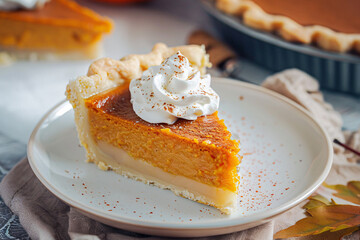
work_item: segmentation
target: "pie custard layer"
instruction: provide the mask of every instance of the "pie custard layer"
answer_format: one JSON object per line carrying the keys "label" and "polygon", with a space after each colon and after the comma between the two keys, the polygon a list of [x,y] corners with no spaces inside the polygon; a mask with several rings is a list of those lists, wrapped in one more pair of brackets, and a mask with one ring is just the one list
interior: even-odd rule
{"label": "pie custard layer", "polygon": [[169,56],[179,51],[188,58],[192,66],[204,73],[205,67],[209,65],[207,56],[202,47],[193,45],[169,48],[162,44],[156,44],[151,53],[144,55],[132,55],[124,58],[119,61],[107,58],[96,61],[90,66],[88,75],[70,82],[67,88],[66,94],[74,108],[75,118],[81,144],[86,148],[88,161],[96,163],[103,170],[111,169],[123,175],[173,191],[177,195],[216,207],[226,213],[230,213],[236,208],[239,177],[237,173],[239,145],[236,141],[230,139],[231,135],[224,124],[215,113],[211,115],[200,117],[196,120],[192,121],[180,119],[173,125],[163,124],[152,124],[144,121],[134,113],[130,99],[130,94],[128,85],[131,79],[140,77],[143,71],[153,65],[158,65]]}
{"label": "pie custard layer", "polygon": [[302,1],[290,0],[217,0],[216,5],[218,9],[226,13],[242,17],[244,24],[257,29],[278,33],[281,37],[288,41],[309,44],[313,43],[326,50],[340,52],[355,51],[360,54],[360,20],[358,12],[360,5],[360,1],[316,0],[306,0]]}

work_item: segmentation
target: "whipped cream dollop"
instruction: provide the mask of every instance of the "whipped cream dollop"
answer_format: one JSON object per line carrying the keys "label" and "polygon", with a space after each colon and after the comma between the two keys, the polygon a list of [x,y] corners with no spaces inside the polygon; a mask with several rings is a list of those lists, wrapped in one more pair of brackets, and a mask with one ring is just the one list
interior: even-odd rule
{"label": "whipped cream dollop", "polygon": [[0,0],[0,10],[11,11],[19,9],[33,9],[42,7],[48,0]]}
{"label": "whipped cream dollop", "polygon": [[174,124],[178,118],[190,120],[194,120],[201,116],[212,114],[218,109],[220,98],[210,86],[211,78],[209,74],[202,76],[199,71],[191,67],[188,59],[178,51],[177,53],[164,60],[162,64],[157,66],[151,66],[148,70],[144,71],[142,77],[137,79],[133,79],[130,84],[131,100],[135,113],[144,120],[151,123],[161,123]]}

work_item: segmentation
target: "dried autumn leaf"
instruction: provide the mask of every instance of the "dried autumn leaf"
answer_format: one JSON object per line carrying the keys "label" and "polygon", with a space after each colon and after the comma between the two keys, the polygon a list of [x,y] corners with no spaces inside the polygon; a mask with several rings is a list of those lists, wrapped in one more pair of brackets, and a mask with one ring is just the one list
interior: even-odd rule
{"label": "dried autumn leaf", "polygon": [[329,185],[325,183],[323,185],[326,187],[337,191],[338,192],[333,194],[333,195],[340,198],[353,203],[358,204],[360,205],[360,181],[350,181],[346,186],[344,185]]}
{"label": "dried autumn leaf", "polygon": [[309,202],[302,208],[305,208],[307,210],[312,208],[327,205],[334,205],[336,204],[332,198],[331,201],[330,201],[323,196],[319,194],[318,194],[309,198]]}
{"label": "dried autumn leaf", "polygon": [[[351,205],[325,205],[313,208],[312,208],[307,211],[311,216],[304,218],[299,221],[294,225],[286,229],[280,231],[274,235],[274,238],[281,238],[296,237],[319,234],[328,231],[337,231],[358,226],[360,223],[360,207]],[[354,227],[354,231],[357,229]]]}
{"label": "dried autumn leaf", "polygon": [[339,240],[343,239],[343,237],[351,234],[359,230],[359,227],[353,227],[351,228],[347,228],[342,230],[336,231],[332,231],[334,232],[328,231],[320,234],[314,235],[313,235],[310,237],[301,237],[297,239],[299,240],[303,240],[308,238],[312,240]]}

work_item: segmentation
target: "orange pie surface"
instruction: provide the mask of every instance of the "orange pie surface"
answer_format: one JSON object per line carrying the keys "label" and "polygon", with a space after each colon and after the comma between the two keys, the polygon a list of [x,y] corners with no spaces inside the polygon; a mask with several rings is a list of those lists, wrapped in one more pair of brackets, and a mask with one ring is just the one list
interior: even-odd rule
{"label": "orange pie surface", "polygon": [[65,52],[77,51],[86,58],[91,58],[96,57],[96,44],[98,44],[103,34],[110,32],[112,28],[112,24],[110,20],[99,15],[93,11],[82,6],[70,0],[51,0],[45,4],[42,8],[31,10],[0,11],[0,47],[6,50],[29,50],[52,51],[60,53]]}
{"label": "orange pie surface", "polygon": [[281,15],[286,16],[303,25],[318,25],[327,27],[335,31],[345,33],[360,33],[360,19],[359,15],[360,7],[360,1],[356,0],[348,0],[344,1],[336,0],[251,0],[258,4],[265,12],[276,15]]}
{"label": "orange pie surface", "polygon": [[169,173],[176,175],[180,175],[206,184],[235,192],[239,181],[236,168],[239,164],[239,160],[237,155],[239,151],[238,142],[230,139],[231,135],[222,120],[219,119],[217,113],[211,115],[200,117],[196,120],[192,121],[180,119],[174,124],[170,125],[166,124],[152,124],[144,121],[136,115],[133,109],[128,85],[126,84],[106,92],[101,93],[86,100],[86,107],[88,108],[90,131],[95,141],[104,141],[116,147],[120,147],[134,158],[140,158],[154,166],[160,168]]}

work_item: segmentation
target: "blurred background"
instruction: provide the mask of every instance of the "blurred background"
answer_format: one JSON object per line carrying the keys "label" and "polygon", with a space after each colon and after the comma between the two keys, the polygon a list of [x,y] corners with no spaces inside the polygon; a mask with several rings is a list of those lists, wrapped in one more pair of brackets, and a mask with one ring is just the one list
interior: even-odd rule
{"label": "blurred background", "polygon": [[[304,70],[320,80],[321,85],[325,91],[325,98],[330,102],[343,114],[346,128],[355,129],[359,126],[360,112],[359,96],[360,92],[360,59],[358,54],[340,54],[324,51],[315,47],[289,43],[272,34],[252,29],[243,25],[240,18],[227,15],[216,9],[212,1],[203,1],[181,0],[177,1],[159,0],[143,1],[139,3],[129,0],[127,4],[123,4],[121,0],[76,0],[78,4],[112,20],[114,29],[108,34],[104,34],[102,41],[103,49],[102,56],[118,59],[129,54],[148,53],[156,42],[163,42],[170,46],[182,45],[187,44],[189,38],[193,31],[202,30],[229,45],[231,50],[218,60],[211,72],[214,76],[228,76],[259,84],[270,74],[287,68],[298,67]],[[69,60],[33,61],[17,60],[0,67],[0,108],[1,112],[0,123],[0,133],[21,142],[26,143],[35,125],[43,114],[60,101],[64,99],[64,90],[68,81],[86,73],[88,67],[92,60]],[[235,73],[232,68],[230,72],[221,65],[226,57],[235,58]],[[346,72],[333,72],[337,69],[347,69]],[[207,39],[200,37],[199,43]],[[331,69],[324,69],[325,65],[329,65]],[[232,50],[238,52],[234,57]],[[220,69],[215,68],[220,64]],[[330,76],[330,81],[325,81]]]}

